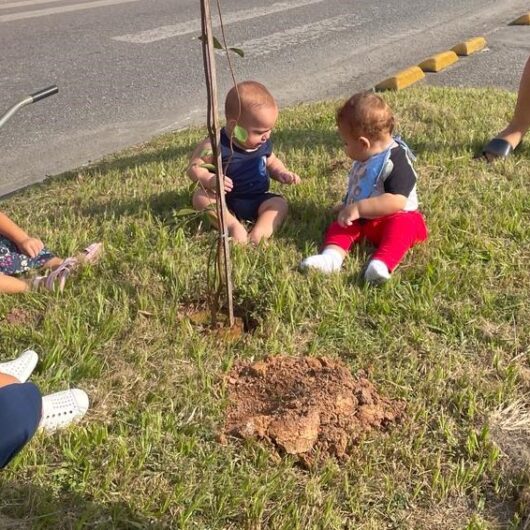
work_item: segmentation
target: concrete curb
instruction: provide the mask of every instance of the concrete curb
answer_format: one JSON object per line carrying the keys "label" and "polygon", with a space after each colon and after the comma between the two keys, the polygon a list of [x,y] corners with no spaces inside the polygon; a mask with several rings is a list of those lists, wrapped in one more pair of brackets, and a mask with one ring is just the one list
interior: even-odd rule
{"label": "concrete curb", "polygon": [[434,55],[428,58],[421,62],[418,66],[425,72],[438,72],[444,69],[458,61],[459,59],[457,55],[454,51],[446,51]]}
{"label": "concrete curb", "polygon": [[377,84],[374,88],[375,91],[396,90],[401,90],[426,77],[424,72],[438,72],[444,69],[458,61],[460,56],[467,56],[479,51],[486,47],[487,43],[485,37],[476,37],[463,42],[456,45],[450,50],[438,53],[424,60],[417,66],[412,66]]}
{"label": "concrete curb", "polygon": [[455,45],[451,50],[460,56],[468,56],[479,51],[483,49],[487,46],[487,40],[483,37],[477,37]]}
{"label": "concrete curb", "polygon": [[530,12],[526,14],[511,22],[509,25],[530,25]]}
{"label": "concrete curb", "polygon": [[425,75],[421,68],[417,66],[412,66],[379,83],[375,87],[375,91],[396,90],[400,90],[409,86],[425,77]]}

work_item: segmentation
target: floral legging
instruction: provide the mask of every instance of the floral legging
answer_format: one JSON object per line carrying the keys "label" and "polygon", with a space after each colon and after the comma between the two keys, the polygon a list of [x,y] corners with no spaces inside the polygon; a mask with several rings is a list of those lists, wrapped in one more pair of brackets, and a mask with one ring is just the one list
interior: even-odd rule
{"label": "floral legging", "polygon": [[17,246],[13,242],[6,238],[0,236],[0,273],[12,276],[26,272],[32,269],[36,269],[40,268],[48,261],[55,256],[44,247],[37,256],[33,258],[21,253]]}

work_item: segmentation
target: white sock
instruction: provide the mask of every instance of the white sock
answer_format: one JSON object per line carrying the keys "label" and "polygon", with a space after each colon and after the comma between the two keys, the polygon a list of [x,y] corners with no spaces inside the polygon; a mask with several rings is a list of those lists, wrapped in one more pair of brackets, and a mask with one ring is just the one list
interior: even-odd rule
{"label": "white sock", "polygon": [[365,272],[364,277],[367,282],[377,284],[382,283],[386,281],[390,278],[391,274],[387,266],[383,261],[376,259],[372,259],[368,264]]}
{"label": "white sock", "polygon": [[321,254],[314,255],[304,259],[300,264],[300,268],[305,269],[315,269],[325,273],[329,273],[336,272],[340,270],[344,259],[343,255],[337,250],[328,248],[324,250]]}

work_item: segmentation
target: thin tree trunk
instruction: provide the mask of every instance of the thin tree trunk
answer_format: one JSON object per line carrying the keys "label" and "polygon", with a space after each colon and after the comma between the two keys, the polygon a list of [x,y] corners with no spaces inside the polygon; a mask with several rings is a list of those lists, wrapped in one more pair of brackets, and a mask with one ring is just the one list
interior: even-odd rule
{"label": "thin tree trunk", "polygon": [[225,286],[229,323],[231,328],[234,324],[232,271],[228,233],[226,225],[226,215],[227,211],[224,188],[224,177],[222,165],[220,145],[220,132],[218,116],[218,103],[214,43],[212,30],[210,0],[201,0],[202,40],[203,57],[208,101],[207,126],[215,161],[217,178],[217,199],[216,204],[219,234],[218,245],[218,259],[216,263],[219,273],[219,281]]}

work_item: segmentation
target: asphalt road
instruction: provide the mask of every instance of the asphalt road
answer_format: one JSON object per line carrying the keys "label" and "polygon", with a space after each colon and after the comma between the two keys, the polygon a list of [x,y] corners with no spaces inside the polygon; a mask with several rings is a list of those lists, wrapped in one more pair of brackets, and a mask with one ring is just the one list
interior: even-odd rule
{"label": "asphalt road", "polygon": [[[204,122],[205,96],[199,40],[199,0],[0,0],[0,113],[29,92],[57,83],[60,94],[21,110],[0,132],[1,164],[0,195],[95,160],[118,149],[147,140],[159,132]],[[221,2],[228,43],[245,49],[245,58],[234,57],[237,79],[258,79],[268,85],[282,105],[349,94],[356,89],[368,88],[387,75],[472,36],[494,33],[528,9],[528,0],[409,0],[402,2],[383,0],[273,0],[267,3],[256,0],[226,0]],[[224,57],[219,56],[218,69],[221,95],[231,83]]]}

